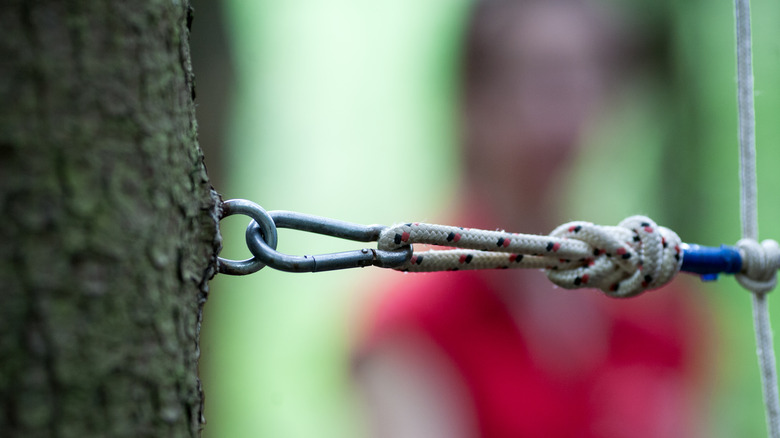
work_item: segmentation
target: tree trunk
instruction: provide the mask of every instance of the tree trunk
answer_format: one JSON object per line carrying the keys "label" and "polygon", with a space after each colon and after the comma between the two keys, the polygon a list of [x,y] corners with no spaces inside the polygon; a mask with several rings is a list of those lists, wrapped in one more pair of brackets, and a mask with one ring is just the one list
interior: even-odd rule
{"label": "tree trunk", "polygon": [[93,1],[55,1],[3,0],[0,4],[0,206],[0,291],[0,435],[13,437],[198,436],[201,425],[202,396],[197,375],[199,318],[220,244],[217,222],[218,197],[209,184],[197,142],[189,48],[190,9],[186,0]]}

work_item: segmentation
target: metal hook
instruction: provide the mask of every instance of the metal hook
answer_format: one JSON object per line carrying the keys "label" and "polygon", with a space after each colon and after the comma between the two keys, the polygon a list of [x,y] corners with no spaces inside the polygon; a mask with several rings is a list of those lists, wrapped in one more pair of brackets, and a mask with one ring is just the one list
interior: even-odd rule
{"label": "metal hook", "polygon": [[[277,245],[277,234],[273,219],[269,215],[262,207],[250,201],[242,199],[235,199],[226,201],[221,204],[221,211],[220,220],[235,214],[242,214],[250,217],[254,219],[253,223],[260,223],[262,226],[262,234],[268,246],[275,249]],[[239,261],[227,259],[218,256],[218,272],[231,275],[246,275],[256,272],[266,266],[256,256],[251,257],[253,258]]]}
{"label": "metal hook", "polygon": [[[413,251],[411,246],[392,251],[365,248],[358,250],[318,255],[293,256],[279,253],[264,238],[265,227],[254,221],[247,227],[246,238],[249,249],[260,261],[275,269],[290,272],[317,272],[369,266],[376,266],[390,268],[402,265],[410,259]],[[288,211],[270,211],[269,215],[275,228],[287,228],[356,241],[371,242],[378,240],[381,232],[388,227],[380,225],[361,225],[323,217]]]}

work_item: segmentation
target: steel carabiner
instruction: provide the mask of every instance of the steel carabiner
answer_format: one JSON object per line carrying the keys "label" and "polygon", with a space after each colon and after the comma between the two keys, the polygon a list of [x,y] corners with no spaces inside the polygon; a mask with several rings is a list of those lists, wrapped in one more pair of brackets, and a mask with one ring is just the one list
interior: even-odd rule
{"label": "steel carabiner", "polygon": [[399,266],[411,259],[413,250],[411,246],[392,251],[365,248],[358,250],[317,255],[294,256],[280,253],[268,243],[264,232],[268,227],[293,229],[350,240],[364,242],[374,242],[378,240],[381,232],[388,227],[381,225],[363,225],[312,215],[288,211],[270,211],[268,214],[273,223],[269,224],[257,224],[257,217],[248,226],[246,232],[247,245],[254,256],[263,263],[275,269],[288,272],[318,272],[368,266],[375,266],[389,268]]}

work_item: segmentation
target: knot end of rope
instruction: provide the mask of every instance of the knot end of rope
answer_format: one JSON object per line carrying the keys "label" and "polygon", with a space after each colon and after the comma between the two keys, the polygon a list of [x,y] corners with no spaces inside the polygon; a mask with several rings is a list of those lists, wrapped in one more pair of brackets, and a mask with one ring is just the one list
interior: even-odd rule
{"label": "knot end of rope", "polygon": [[667,228],[659,226],[649,218],[644,216],[632,216],[621,222],[617,227],[601,226],[585,222],[574,222],[560,226],[550,234],[559,238],[580,240],[592,248],[593,257],[582,261],[579,267],[565,270],[547,269],[547,276],[552,282],[561,287],[569,289],[587,287],[598,288],[610,296],[622,298],[635,296],[645,291],[658,288],[666,284],[679,272],[682,262],[681,241],[677,234]]}
{"label": "knot end of rope", "polygon": [[774,289],[777,283],[777,270],[780,269],[780,246],[775,240],[765,240],[760,243],[753,239],[741,239],[737,244],[741,254],[743,267],[742,272],[736,275],[737,281],[745,288],[754,293],[767,293]]}

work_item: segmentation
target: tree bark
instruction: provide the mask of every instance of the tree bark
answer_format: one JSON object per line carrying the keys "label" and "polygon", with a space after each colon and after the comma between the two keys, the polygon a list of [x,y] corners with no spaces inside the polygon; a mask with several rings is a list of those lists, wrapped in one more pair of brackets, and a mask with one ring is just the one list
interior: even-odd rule
{"label": "tree bark", "polygon": [[203,399],[197,374],[199,319],[220,245],[217,214],[219,198],[210,185],[197,142],[194,106],[194,83],[189,54],[190,9],[187,0],[96,1],[6,0],[0,2],[0,203],[0,374],[0,436],[29,437],[153,436],[158,437],[199,436]]}

